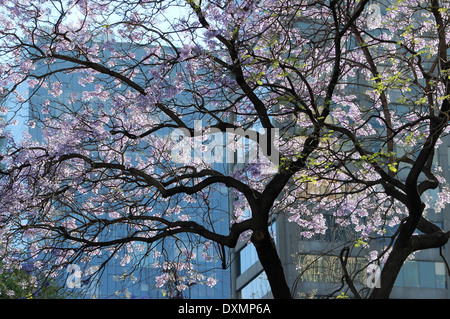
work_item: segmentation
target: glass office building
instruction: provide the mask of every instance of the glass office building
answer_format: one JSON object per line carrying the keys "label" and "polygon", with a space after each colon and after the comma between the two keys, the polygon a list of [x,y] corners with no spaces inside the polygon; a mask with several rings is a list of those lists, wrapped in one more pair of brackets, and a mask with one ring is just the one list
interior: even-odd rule
{"label": "glass office building", "polygon": [[[352,239],[353,233],[352,228],[335,230],[331,227],[324,233],[308,238],[301,236],[301,228],[295,223],[289,221],[285,213],[274,213],[277,217],[273,229],[274,237],[280,258],[283,265],[288,284],[295,298],[324,298],[341,286],[342,282],[342,267],[338,257],[343,244]],[[441,249],[437,248],[416,252],[413,259],[406,262],[400,272],[390,298],[428,298],[445,299],[450,298],[449,277],[446,261],[450,259],[450,248],[448,244]],[[257,257],[256,252],[251,243],[240,243],[233,252],[235,262],[232,266],[232,298],[268,298],[272,297],[265,273]],[[450,136],[445,136],[436,151],[434,162],[442,168],[442,176],[450,182]],[[450,229],[450,208],[448,204],[442,211],[438,212],[431,208],[427,209],[427,219],[445,229]],[[357,269],[359,265],[367,264],[367,258],[358,256],[350,256],[347,262],[349,268]],[[331,213],[323,212],[327,225],[331,226],[335,224],[334,219]],[[367,275],[356,277],[356,281],[361,287],[367,284]],[[391,100],[397,101],[394,90]],[[430,197],[435,196],[435,191],[430,191]],[[386,227],[387,231],[393,232],[396,230]],[[397,108],[405,107],[398,103]],[[376,140],[372,147],[377,147]],[[364,96],[360,91],[358,96]]]}
{"label": "glass office building", "polygon": [[[180,293],[173,284],[157,288],[155,284],[157,277],[165,272],[159,268],[155,268],[153,264],[159,260],[152,253],[139,255],[137,251],[134,256],[137,263],[132,262],[127,266],[122,265],[120,261],[123,255],[119,255],[108,262],[98,278],[98,283],[90,287],[85,297],[90,298],[149,298],[153,299],[166,298],[212,298],[216,299],[231,298],[230,269],[222,269],[222,260],[205,261],[202,256],[202,250],[193,251],[197,257],[193,262],[198,272],[216,279],[217,283],[212,289],[204,284],[191,284]],[[76,76],[64,73],[57,73],[57,79],[62,85],[62,94],[56,98],[49,95],[48,90],[44,88],[34,91],[28,105],[28,120],[42,119],[49,116],[57,117],[64,113],[65,104],[75,108],[81,106],[73,101],[73,96],[80,96],[84,90],[94,90],[94,83],[81,85]],[[215,230],[219,233],[227,233],[229,226],[229,211],[228,188],[222,187],[208,200],[215,213],[210,218],[215,220]],[[36,125],[27,129],[34,141],[44,142],[44,137],[42,133],[41,121],[36,121]],[[169,239],[163,243],[165,250],[174,257],[182,253],[174,240]],[[180,204],[184,214],[196,215],[194,211],[188,211],[193,208],[184,207]],[[97,101],[94,99],[89,101],[94,109]],[[104,261],[99,258],[98,266]],[[178,237],[183,239],[183,233]],[[225,166],[218,169],[226,169]],[[65,66],[61,64],[57,67]],[[70,99],[72,103],[67,103]]]}

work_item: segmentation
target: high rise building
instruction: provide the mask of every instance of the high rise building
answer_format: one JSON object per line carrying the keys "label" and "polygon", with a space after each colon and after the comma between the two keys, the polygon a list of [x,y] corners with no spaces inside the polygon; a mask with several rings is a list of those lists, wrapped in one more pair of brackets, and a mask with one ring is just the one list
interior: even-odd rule
{"label": "high rise building", "polygon": [[[202,250],[193,251],[197,256],[194,262],[198,271],[217,280],[217,284],[212,288],[204,284],[190,284],[187,289],[180,291],[176,289],[175,284],[165,285],[159,288],[155,287],[157,276],[161,275],[164,271],[168,272],[173,271],[152,267],[157,258],[152,254],[136,253],[135,258],[136,263],[132,262],[127,266],[120,265],[121,256],[112,259],[107,263],[97,284],[91,287],[85,297],[90,298],[149,298],[153,299],[164,298],[210,298],[217,299],[230,298],[230,269],[222,269],[222,260],[206,261],[202,258]],[[80,85],[77,77],[69,73],[57,73],[57,81],[62,84],[62,94],[56,98],[50,95],[46,88],[35,89],[28,103],[29,115],[29,120],[35,122],[35,126],[29,128],[29,133],[35,141],[44,142],[44,137],[42,133],[42,120],[47,117],[52,117],[56,118],[62,116],[68,107],[72,112],[82,105],[78,102],[67,103],[76,93],[80,97],[83,91],[94,90],[95,83]],[[209,203],[217,212],[211,218],[215,220],[216,231],[220,233],[228,232],[229,225],[229,213],[228,190],[224,187],[209,199]],[[174,258],[183,253],[175,240],[169,239],[164,242],[164,250]],[[196,211],[185,211],[186,214],[196,215]],[[95,98],[91,104],[94,109],[96,104]],[[104,261],[99,259],[98,266]],[[193,209],[184,207],[180,204],[182,209]],[[183,239],[183,233],[178,237]],[[61,63],[58,67],[64,67]]]}
{"label": "high rise building", "polygon": [[[324,298],[332,292],[339,291],[342,281],[342,268],[339,258],[339,252],[345,239],[345,234],[336,232],[330,229],[323,235],[316,235],[309,239],[302,237],[300,227],[296,224],[288,221],[284,214],[278,214],[273,233],[280,258],[284,267],[286,278],[295,298]],[[450,298],[449,277],[446,264],[450,257],[450,247],[446,245],[441,249],[437,248],[416,252],[413,259],[406,261],[399,274],[390,297],[394,298],[415,298],[446,299]],[[246,299],[272,298],[271,291],[267,278],[259,261],[253,244],[241,242],[232,253],[234,262],[231,269],[232,283],[232,297]],[[446,180],[450,180],[450,137],[445,137],[437,152],[439,163],[443,169]],[[444,229],[448,229],[450,225],[450,207],[447,207],[438,213],[431,209],[427,214],[427,218]],[[348,267],[353,270],[366,264],[367,260],[363,257],[355,257],[348,258]],[[367,284],[367,277],[363,271],[359,281],[360,287]],[[331,216],[327,224],[332,225]],[[301,264],[303,269],[297,268]]]}
{"label": "high rise building", "polygon": [[[1,130],[0,133],[0,152],[2,151],[5,146],[5,139],[4,134]],[[1,127],[3,123],[4,124],[6,120],[5,116],[0,116],[0,125]],[[2,131],[5,128],[1,128]]]}
{"label": "high rise building", "polygon": [[[319,234],[307,239],[301,235],[303,230],[296,223],[288,221],[287,213],[279,212],[272,226],[272,232],[285,273],[286,279],[294,298],[325,298],[342,290],[342,268],[339,256],[344,244],[348,244],[350,240],[357,240],[351,229],[333,229],[334,219],[332,212],[324,212],[328,228],[325,234]],[[428,249],[414,253],[414,258],[405,262],[398,276],[390,298],[415,298],[446,299],[450,298],[449,276],[447,262],[450,257],[450,247],[446,245],[441,248]],[[251,243],[241,242],[233,251],[232,258],[234,262],[231,267],[232,287],[232,298],[247,299],[272,298],[271,290],[266,276],[257,256],[255,248]],[[446,181],[450,181],[450,136],[443,136],[442,142],[436,150],[435,159],[435,164],[442,168],[442,176]],[[439,211],[435,211],[432,205],[427,211],[427,219],[444,229],[450,229],[450,205]],[[347,267],[352,271],[356,271],[367,265],[367,251],[357,256],[350,256],[347,262]],[[356,287],[361,288],[371,286],[366,273],[364,269],[355,279]],[[436,197],[436,190],[429,191],[431,198]],[[396,101],[396,96],[391,96],[391,101]],[[378,141],[372,145],[376,150]],[[357,85],[351,89],[360,90]],[[385,228],[393,233],[395,229]],[[365,96],[361,91],[357,96]],[[405,107],[398,103],[397,108]],[[396,94],[395,90],[391,93]]]}

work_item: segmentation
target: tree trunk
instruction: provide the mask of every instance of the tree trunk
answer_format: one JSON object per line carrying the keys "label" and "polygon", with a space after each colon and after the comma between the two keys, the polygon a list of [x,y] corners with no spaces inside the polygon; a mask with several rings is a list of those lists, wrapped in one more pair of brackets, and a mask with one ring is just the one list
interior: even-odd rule
{"label": "tree trunk", "polygon": [[273,297],[276,299],[292,299],[291,293],[286,280],[283,267],[280,259],[278,255],[276,247],[268,231],[261,232],[257,231],[253,233],[251,240],[253,244],[254,244],[260,261],[265,271],[272,291]]}
{"label": "tree trunk", "polygon": [[409,208],[408,209],[409,216],[404,223],[400,225],[399,234],[387,259],[380,276],[380,288],[375,288],[370,297],[373,299],[385,299],[389,298],[397,277],[404,263],[408,257],[413,251],[411,245],[411,238],[420,221],[425,206],[422,202],[419,196],[414,196],[414,192],[417,192],[417,187],[411,187],[413,195],[408,196],[409,203],[408,204]]}
{"label": "tree trunk", "polygon": [[381,273],[380,280],[380,288],[375,288],[370,296],[370,299],[388,299],[391,293],[397,277],[405,261],[410,254],[410,250],[406,247],[401,248],[395,244],[385,264]]}

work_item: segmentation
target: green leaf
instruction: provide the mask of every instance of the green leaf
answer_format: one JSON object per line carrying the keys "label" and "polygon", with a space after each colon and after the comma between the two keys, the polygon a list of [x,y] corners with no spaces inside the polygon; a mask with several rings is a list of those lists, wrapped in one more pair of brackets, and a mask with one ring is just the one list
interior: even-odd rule
{"label": "green leaf", "polygon": [[361,246],[361,245],[365,246],[369,244],[366,242],[361,238],[359,238],[355,243],[354,247],[355,246],[357,248]]}
{"label": "green leaf", "polygon": [[348,296],[343,292],[341,292],[340,295],[339,295],[335,298],[340,299],[347,299],[350,297]]}
{"label": "green leaf", "polygon": [[397,169],[395,164],[388,164],[388,166],[389,170],[393,172],[397,172]]}

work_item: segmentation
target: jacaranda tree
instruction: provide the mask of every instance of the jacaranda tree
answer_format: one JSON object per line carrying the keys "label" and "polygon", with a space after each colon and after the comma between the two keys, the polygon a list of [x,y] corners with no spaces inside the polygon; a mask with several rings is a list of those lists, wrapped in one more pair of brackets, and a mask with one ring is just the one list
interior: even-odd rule
{"label": "jacaranda tree", "polygon": [[[268,226],[282,213],[290,222],[298,224],[303,238],[325,233],[331,227],[350,229],[367,253],[366,271],[374,265],[381,266],[381,285],[362,294],[346,267],[346,254],[355,243],[350,240],[341,251],[342,277],[355,297],[388,298],[403,263],[415,251],[445,246],[450,234],[425,218],[426,209],[441,209],[450,194],[435,159],[435,151],[447,129],[450,91],[448,48],[449,1],[430,0],[377,1],[361,0],[287,0],[220,0],[126,1],[104,0],[1,1],[0,32],[2,113],[9,116],[1,125],[4,146],[1,153],[0,196],[1,250],[8,267],[13,268],[18,254],[25,253],[30,261],[44,268],[50,276],[62,272],[69,263],[89,264],[90,260],[100,259],[102,267],[121,252],[122,265],[138,263],[133,254],[156,256],[165,272],[157,278],[157,287],[174,284],[179,292],[197,280],[213,286],[216,281],[195,271],[192,252],[197,245],[204,250],[206,259],[219,256],[227,268],[227,251],[241,240],[250,240],[265,271],[275,298],[289,298],[293,295]],[[231,197],[234,201],[228,234],[214,231],[221,208],[213,204],[212,198]],[[8,129],[20,119],[26,109],[28,128],[20,139]],[[170,253],[164,242],[174,240],[178,253]],[[335,225],[326,222],[326,216],[334,217]],[[432,201],[430,191],[438,192]]]}

